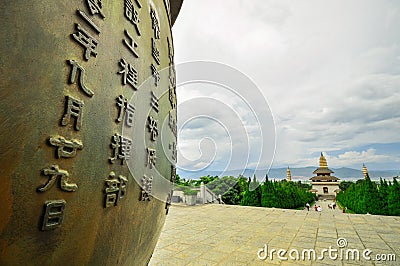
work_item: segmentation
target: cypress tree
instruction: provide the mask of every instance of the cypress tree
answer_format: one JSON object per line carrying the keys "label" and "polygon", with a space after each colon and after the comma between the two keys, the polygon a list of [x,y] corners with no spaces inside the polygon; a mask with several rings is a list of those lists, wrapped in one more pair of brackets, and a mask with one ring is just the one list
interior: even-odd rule
{"label": "cypress tree", "polygon": [[388,200],[389,190],[389,186],[387,182],[381,178],[380,179],[380,183],[378,191],[379,193],[379,201],[380,209],[379,214],[386,215],[388,215]]}
{"label": "cypress tree", "polygon": [[400,185],[397,180],[397,178],[393,178],[393,182],[392,186],[390,186],[388,197],[388,214],[391,215],[400,216]]}
{"label": "cypress tree", "polygon": [[371,180],[368,174],[367,174],[364,181],[363,197],[363,201],[365,212],[372,214],[378,214],[380,210],[379,197],[378,191],[375,183],[371,181]]}
{"label": "cypress tree", "polygon": [[255,174],[252,183],[250,177],[249,180],[248,185],[245,192],[244,193],[241,203],[242,206],[261,206],[261,196],[259,184],[257,180]]}

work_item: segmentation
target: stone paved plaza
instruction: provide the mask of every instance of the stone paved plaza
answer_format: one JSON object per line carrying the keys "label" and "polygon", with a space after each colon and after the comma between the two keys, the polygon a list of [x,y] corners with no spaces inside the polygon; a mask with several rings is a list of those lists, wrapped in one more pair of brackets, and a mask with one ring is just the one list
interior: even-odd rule
{"label": "stone paved plaza", "polygon": [[[170,209],[164,228],[149,265],[300,265],[400,265],[400,217],[346,214],[337,209],[333,212],[327,208],[328,202],[319,202],[323,210],[320,214],[311,208],[309,212],[305,210],[292,210],[222,205],[181,206],[173,205]],[[273,258],[268,257],[264,260],[260,260],[257,254],[260,249],[265,248],[266,243],[268,248],[268,254],[273,250],[285,249],[287,253],[281,255],[289,260],[281,260],[277,258],[277,252],[273,253]],[[379,262],[373,260],[377,254],[395,254],[398,262]],[[337,259],[329,259],[329,251],[323,253],[324,259],[318,260],[323,249],[328,249],[331,245],[332,258],[337,254],[340,258],[340,252],[335,253],[334,248],[343,251],[343,260]],[[352,252],[355,248],[360,251],[360,261],[352,260]],[[340,249],[337,244],[338,238],[345,238],[348,245]],[[308,260],[308,251],[313,248],[316,252],[316,260]],[[365,249],[369,249],[373,252],[365,255],[372,260],[363,259],[362,254]],[[299,260],[290,259],[296,257],[296,250],[299,254]],[[301,260],[303,251],[306,260]],[[264,256],[265,252],[261,252],[259,256]],[[345,260],[347,252],[349,259]]]}

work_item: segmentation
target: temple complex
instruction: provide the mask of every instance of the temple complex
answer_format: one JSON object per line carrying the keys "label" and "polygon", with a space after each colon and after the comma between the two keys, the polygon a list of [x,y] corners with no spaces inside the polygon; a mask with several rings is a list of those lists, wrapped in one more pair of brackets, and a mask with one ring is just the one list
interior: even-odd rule
{"label": "temple complex", "polygon": [[340,191],[339,187],[340,179],[331,175],[335,172],[328,168],[326,159],[322,153],[319,160],[319,167],[312,173],[316,176],[310,178],[312,186],[311,192],[314,192],[319,198],[332,199],[336,199],[336,194]]}

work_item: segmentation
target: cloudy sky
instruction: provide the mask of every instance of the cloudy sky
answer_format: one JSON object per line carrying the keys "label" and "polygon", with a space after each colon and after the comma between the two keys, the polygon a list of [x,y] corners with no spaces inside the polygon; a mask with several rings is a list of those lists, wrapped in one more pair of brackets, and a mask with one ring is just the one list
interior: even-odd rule
{"label": "cloudy sky", "polygon": [[[269,168],[271,153],[274,149],[271,140],[277,143],[272,167],[293,167],[316,166],[320,152],[325,152],[331,168],[350,167],[361,169],[363,162],[370,169],[400,169],[400,0],[378,0],[254,0],[250,1],[238,0],[185,0],[177,21],[173,28],[175,51],[175,64],[199,60],[218,62],[234,68],[250,78],[256,85],[267,103],[264,110],[271,110],[276,127],[261,137],[254,133],[264,121],[270,128],[269,120],[258,122],[254,118],[259,107],[247,109],[222,89],[199,84],[178,86],[178,105],[179,149],[178,166],[185,169],[204,167],[219,168],[227,164],[233,154],[242,154],[246,165],[231,160],[231,168],[252,167]],[[202,118],[201,111],[196,112],[196,120],[182,113],[188,105],[194,110],[208,110]],[[228,121],[230,116],[223,113],[225,108],[241,122],[229,123],[218,118],[226,117]],[[217,119],[204,119],[211,109]],[[264,153],[260,155],[256,148],[261,146]],[[247,137],[246,141],[239,139],[244,133]],[[245,93],[242,98],[242,103],[247,101]]]}

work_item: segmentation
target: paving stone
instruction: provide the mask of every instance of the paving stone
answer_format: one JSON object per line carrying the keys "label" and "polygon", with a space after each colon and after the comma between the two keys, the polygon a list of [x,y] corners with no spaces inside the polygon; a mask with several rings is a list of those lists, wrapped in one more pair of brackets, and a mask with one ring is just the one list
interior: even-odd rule
{"label": "paving stone", "polygon": [[[390,248],[384,241],[380,240],[381,241],[373,242],[367,241],[369,242],[363,241],[363,246],[364,244],[365,248],[372,249],[381,249],[385,250],[389,249],[390,251]],[[371,241],[373,241],[372,239]]]}
{"label": "paving stone", "polygon": [[395,254],[400,261],[400,218],[396,217],[367,215],[343,214],[339,210],[329,211],[326,206],[330,202],[320,202],[323,209],[321,213],[311,210],[287,210],[271,208],[263,208],[221,205],[181,206],[172,205],[160,238],[149,265],[265,265],[400,265],[395,262],[370,261],[364,260],[357,261],[335,260],[330,259],[326,253],[323,261],[306,260],[302,261],[289,260],[279,260],[275,251],[273,260],[268,259],[264,260],[258,259],[257,252],[267,244],[269,250],[285,249],[287,257],[290,249],[297,249],[300,253],[304,249],[315,249],[318,258],[322,249],[334,248],[338,249],[337,242],[338,237],[346,239],[348,245],[342,250],[351,249],[358,249],[361,253],[366,247],[373,251],[371,256],[379,253],[384,254]]}
{"label": "paving stone", "polygon": [[218,263],[204,259],[198,259],[194,261],[189,263],[189,264],[186,265],[190,266],[214,266],[218,265]]}
{"label": "paving stone", "polygon": [[338,265],[340,266],[344,264],[340,261],[326,260],[323,261],[317,261],[312,263],[311,265],[325,266]]}
{"label": "paving stone", "polygon": [[170,257],[170,258],[157,261],[151,261],[149,262],[149,266],[171,266],[182,265],[186,265],[185,261],[178,258],[172,257]]}
{"label": "paving stone", "polygon": [[315,244],[313,239],[312,241],[303,242],[299,242],[293,241],[290,246],[290,250],[291,248],[302,249],[306,249],[315,248]]}

